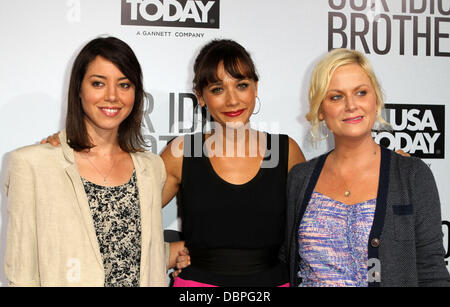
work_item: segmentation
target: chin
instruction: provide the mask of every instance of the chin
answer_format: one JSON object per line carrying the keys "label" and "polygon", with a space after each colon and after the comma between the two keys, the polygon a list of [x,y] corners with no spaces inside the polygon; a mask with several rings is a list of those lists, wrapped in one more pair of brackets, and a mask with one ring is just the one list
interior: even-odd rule
{"label": "chin", "polygon": [[364,132],[358,132],[342,133],[341,136],[342,137],[350,139],[360,139],[368,137],[372,138],[371,133],[371,131],[367,132],[366,131]]}
{"label": "chin", "polygon": [[99,124],[94,124],[94,127],[96,127],[103,130],[107,131],[109,130],[113,131],[114,130],[118,130],[120,125],[121,124],[113,124],[101,123],[97,123]]}

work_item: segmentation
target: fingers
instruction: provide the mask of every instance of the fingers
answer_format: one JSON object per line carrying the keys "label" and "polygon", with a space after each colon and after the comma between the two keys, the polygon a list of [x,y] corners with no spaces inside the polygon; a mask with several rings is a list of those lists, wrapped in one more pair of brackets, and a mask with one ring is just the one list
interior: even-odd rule
{"label": "fingers", "polygon": [[172,273],[173,278],[175,278],[180,274],[182,270],[174,270]]}
{"label": "fingers", "polygon": [[54,134],[50,136],[49,136],[45,139],[41,140],[40,144],[44,144],[48,143],[50,144],[54,147],[56,147],[60,145],[59,132],[58,132]]}
{"label": "fingers", "polygon": [[51,144],[51,145],[55,147],[59,145],[60,145],[59,132],[56,133],[52,135],[47,138],[47,142]]}
{"label": "fingers", "polygon": [[191,263],[189,254],[189,250],[186,248],[182,248],[184,249],[179,250],[178,255],[176,259],[176,262],[174,270],[172,273],[173,278],[175,278],[181,273],[183,268],[185,268],[192,264]]}
{"label": "fingers", "polygon": [[183,248],[185,249],[179,251],[179,255],[181,256],[185,256],[189,255],[189,250],[187,248]]}
{"label": "fingers", "polygon": [[400,149],[395,152],[401,155],[406,157],[410,157],[411,155],[407,153]]}
{"label": "fingers", "polygon": [[186,255],[188,256],[178,256],[176,260],[176,268],[180,270],[181,269],[183,269],[187,267],[191,264],[190,257],[190,256]]}
{"label": "fingers", "polygon": [[59,143],[57,142],[53,136],[47,138],[47,142],[51,144],[51,145],[56,147],[56,145],[57,147]]}
{"label": "fingers", "polygon": [[180,250],[176,259],[176,263],[175,267],[180,270],[184,268],[185,268],[191,264],[190,260],[189,251],[187,248],[183,248],[185,249]]}

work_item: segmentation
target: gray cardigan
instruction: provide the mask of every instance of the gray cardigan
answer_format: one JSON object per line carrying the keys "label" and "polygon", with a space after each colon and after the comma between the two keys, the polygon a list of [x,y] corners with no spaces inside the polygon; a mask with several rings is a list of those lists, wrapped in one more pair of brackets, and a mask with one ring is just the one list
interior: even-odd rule
{"label": "gray cardigan", "polygon": [[[368,242],[368,272],[369,286],[450,286],[450,277],[444,261],[443,233],[441,223],[440,202],[434,178],[428,166],[419,159],[411,157],[403,157],[382,147],[378,193],[374,219]],[[288,181],[287,233],[285,245],[281,254],[290,267],[290,280],[291,286],[298,286],[301,281],[298,276],[299,264],[300,259],[297,233],[299,226],[328,154],[326,154],[307,162],[297,165],[289,172]]]}

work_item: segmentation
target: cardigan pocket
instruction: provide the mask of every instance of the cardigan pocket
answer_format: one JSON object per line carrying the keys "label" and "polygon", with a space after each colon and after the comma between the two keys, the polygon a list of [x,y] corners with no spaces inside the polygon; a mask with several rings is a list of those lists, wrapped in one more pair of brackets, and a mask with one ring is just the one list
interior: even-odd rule
{"label": "cardigan pocket", "polygon": [[393,215],[394,223],[395,239],[398,241],[407,241],[414,240],[415,236],[413,206],[411,205],[393,205]]}

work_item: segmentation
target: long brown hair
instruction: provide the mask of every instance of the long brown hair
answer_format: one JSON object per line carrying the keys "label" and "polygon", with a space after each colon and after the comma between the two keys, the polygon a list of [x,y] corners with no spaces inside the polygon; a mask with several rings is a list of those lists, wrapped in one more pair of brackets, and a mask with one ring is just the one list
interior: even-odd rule
{"label": "long brown hair", "polygon": [[98,55],[112,62],[130,81],[134,85],[135,91],[135,99],[133,109],[127,118],[120,124],[118,132],[118,142],[121,149],[126,152],[133,152],[142,151],[145,143],[141,133],[141,124],[143,113],[143,105],[144,93],[142,79],[142,71],[139,63],[132,49],[124,42],[114,37],[105,37],[92,40],[84,46],[76,58],[73,65],[70,79],[68,97],[68,106],[66,120],[66,129],[67,139],[70,147],[77,151],[89,149],[95,146],[91,141],[87,132],[85,121],[85,115],[80,98],[81,85],[88,66]]}

